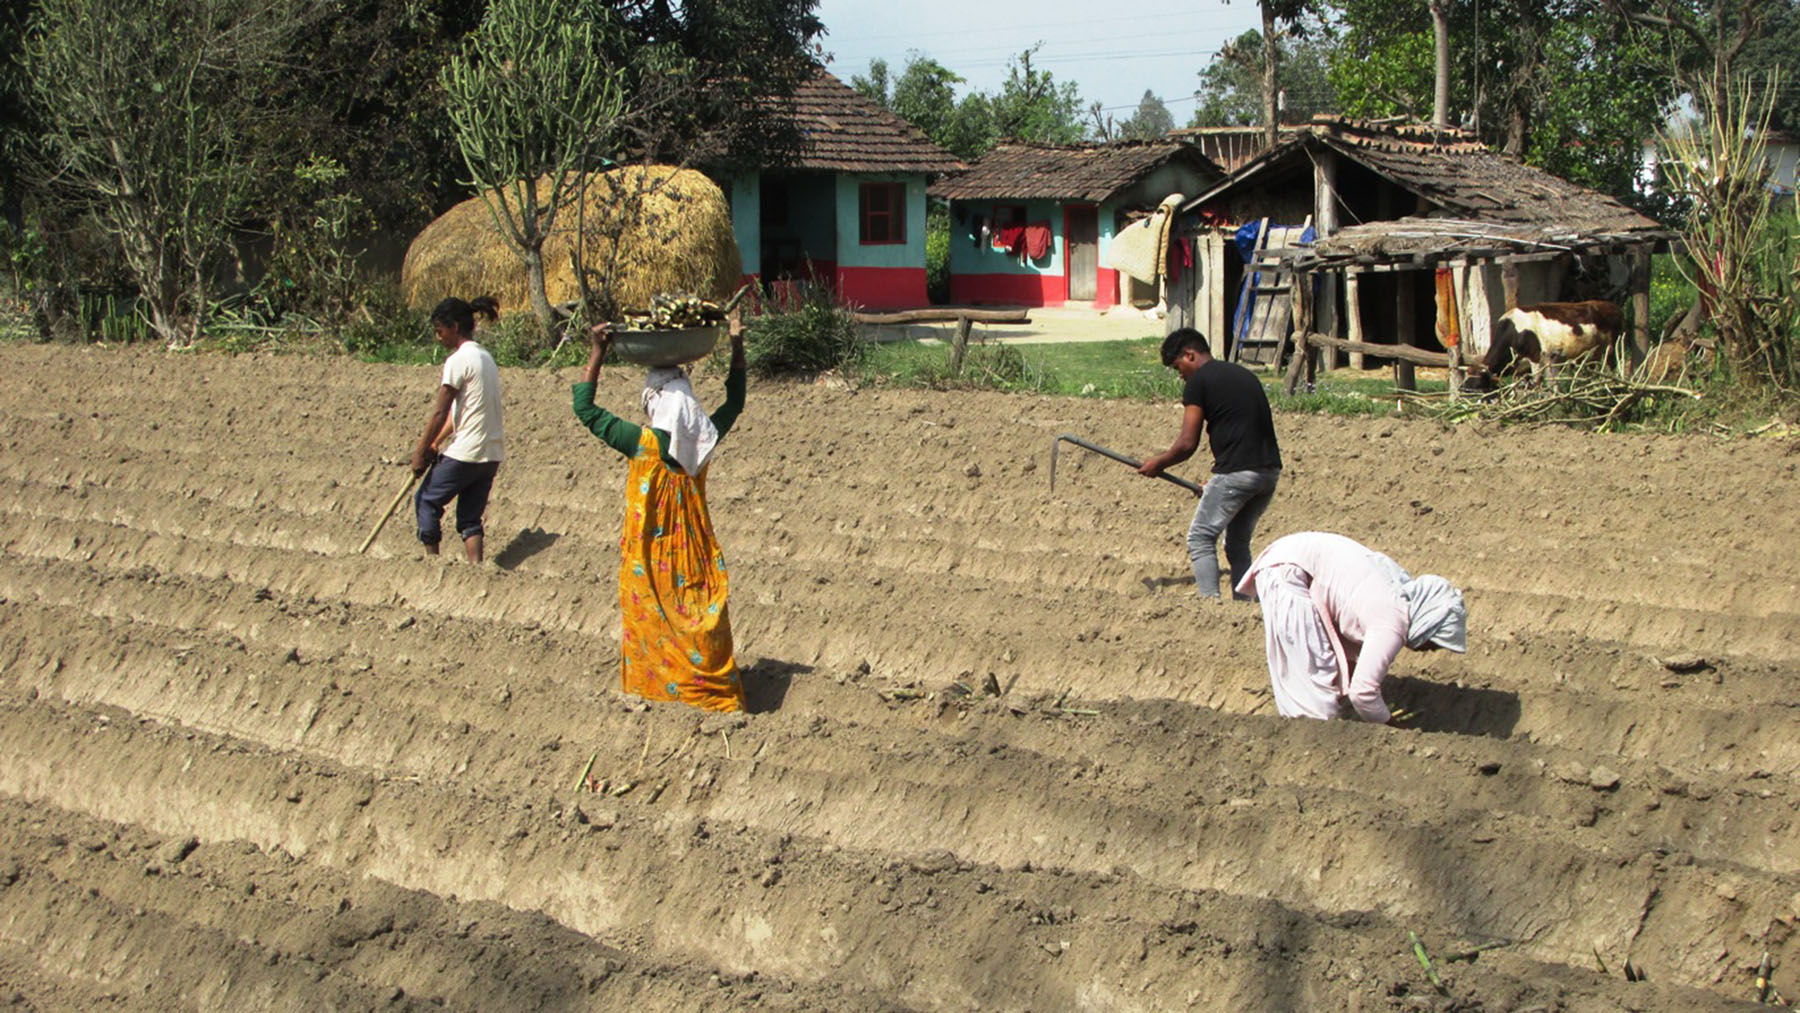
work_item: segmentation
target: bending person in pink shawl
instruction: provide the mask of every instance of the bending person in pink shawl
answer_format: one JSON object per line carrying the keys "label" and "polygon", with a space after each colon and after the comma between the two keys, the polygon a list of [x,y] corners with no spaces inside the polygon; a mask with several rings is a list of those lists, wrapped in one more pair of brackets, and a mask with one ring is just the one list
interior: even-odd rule
{"label": "bending person in pink shawl", "polygon": [[1303,532],[1282,537],[1266,547],[1237,585],[1239,593],[1253,593],[1262,605],[1272,690],[1280,715],[1328,720],[1339,716],[1341,702],[1347,699],[1361,720],[1386,724],[1392,717],[1380,690],[1386,673],[1402,646],[1421,651],[1443,648],[1462,653],[1466,648],[1466,609],[1461,593],[1442,576],[1412,577],[1392,559],[1349,538],[1325,532]]}

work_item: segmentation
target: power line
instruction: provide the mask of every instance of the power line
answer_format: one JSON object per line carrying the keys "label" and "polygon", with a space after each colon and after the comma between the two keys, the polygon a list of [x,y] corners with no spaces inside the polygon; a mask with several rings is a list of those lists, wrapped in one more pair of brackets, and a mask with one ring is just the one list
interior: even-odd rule
{"label": "power line", "polygon": [[[988,28],[963,28],[924,32],[909,32],[908,37],[967,36],[974,35],[1004,33],[1017,36],[1043,28],[1088,27],[1094,23],[1092,19],[1076,21],[1040,23],[1034,23],[1026,30],[1016,23]],[[1160,14],[1148,14],[1107,18],[1106,23],[1115,24],[1154,20],[1167,21],[1173,18],[1190,19],[1194,16],[1192,10],[1179,10]],[[850,41],[879,39],[885,42],[892,39],[892,34],[836,37],[831,35],[828,27],[825,35],[832,41]],[[1213,12],[1221,15],[1227,12]]]}

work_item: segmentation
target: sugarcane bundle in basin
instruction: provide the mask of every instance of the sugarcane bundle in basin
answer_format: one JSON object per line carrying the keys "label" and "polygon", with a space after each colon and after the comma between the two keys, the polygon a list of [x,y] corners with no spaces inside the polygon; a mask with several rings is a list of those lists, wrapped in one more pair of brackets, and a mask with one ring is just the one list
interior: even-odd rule
{"label": "sugarcane bundle in basin", "polygon": [[[685,292],[720,301],[738,287],[742,270],[729,207],[720,188],[698,171],[661,166],[627,166],[590,177],[583,214],[575,206],[562,209],[543,248],[546,295],[552,305],[571,302],[581,297],[570,254],[577,231],[584,237],[581,248],[593,288],[602,290],[616,308],[644,308],[661,293]],[[529,308],[526,272],[520,256],[499,231],[487,204],[479,196],[460,203],[428,225],[411,243],[402,266],[401,291],[408,304],[426,309],[445,297],[494,296],[508,313]],[[548,193],[547,181],[540,182],[539,193]]]}

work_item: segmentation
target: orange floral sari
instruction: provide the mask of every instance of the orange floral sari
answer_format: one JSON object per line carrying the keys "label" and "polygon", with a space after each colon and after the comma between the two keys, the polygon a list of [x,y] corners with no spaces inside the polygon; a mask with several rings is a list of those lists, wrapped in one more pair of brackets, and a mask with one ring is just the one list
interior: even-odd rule
{"label": "orange floral sari", "polygon": [[746,700],[735,662],[727,601],[729,583],[725,560],[715,539],[705,498],[707,463],[695,477],[665,466],[655,431],[646,426],[630,463],[626,486],[627,512],[620,544],[621,688],[651,700],[678,701],[709,711],[740,711]]}

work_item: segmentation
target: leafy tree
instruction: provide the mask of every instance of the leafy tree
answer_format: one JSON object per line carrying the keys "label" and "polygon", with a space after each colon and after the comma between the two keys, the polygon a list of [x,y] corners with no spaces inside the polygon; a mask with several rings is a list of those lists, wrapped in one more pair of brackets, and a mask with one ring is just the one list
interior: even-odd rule
{"label": "leafy tree", "polygon": [[889,105],[889,69],[885,59],[876,58],[871,60],[868,77],[853,75],[850,86],[866,97],[885,107]]}
{"label": "leafy tree", "polygon": [[269,103],[276,77],[287,70],[293,41],[313,26],[323,11],[311,0],[40,0],[24,47],[31,99],[37,109],[49,179],[62,199],[90,211],[117,244],[157,336],[174,346],[196,337],[212,291],[214,266],[228,247],[230,228],[246,211],[265,157],[253,139],[280,108]]}
{"label": "leafy tree", "polygon": [[973,161],[992,149],[998,138],[992,98],[984,93],[973,92],[960,99],[945,129],[941,145],[966,161]]}
{"label": "leafy tree", "polygon": [[1126,140],[1151,140],[1163,138],[1174,128],[1173,117],[1160,97],[1147,89],[1133,115],[1119,125],[1119,137]]}
{"label": "leafy tree", "polygon": [[805,139],[780,101],[816,74],[821,55],[815,41],[824,28],[815,13],[816,0],[588,0],[607,4],[620,30],[612,35],[607,52],[610,62],[624,69],[624,130],[631,153],[673,164],[686,164],[704,156],[708,164],[726,170],[768,166],[798,156]]}
{"label": "leafy tree", "polygon": [[[1652,46],[1624,31],[1615,3],[1660,2],[1651,0],[1448,0],[1443,4],[1451,42],[1450,105],[1463,115],[1450,117],[1475,128],[1483,140],[1531,164],[1632,201],[1640,199],[1633,188],[1642,145],[1676,91],[1668,63]],[[1340,36],[1329,74],[1346,114],[1428,118],[1433,105],[1433,35],[1426,0],[1337,0]]]}
{"label": "leafy tree", "polygon": [[[1286,22],[1288,34],[1303,35],[1310,18],[1316,17],[1326,5],[1327,0],[1257,0],[1261,16],[1261,31],[1253,36],[1260,45],[1262,112],[1260,120],[1265,130],[1265,144],[1272,148],[1278,140],[1280,77],[1280,59],[1278,23]],[[1229,43],[1222,54],[1233,60],[1248,65],[1254,60],[1248,51],[1234,51]]]}
{"label": "leafy tree", "polygon": [[894,85],[890,107],[894,112],[921,129],[933,142],[946,147],[956,116],[955,86],[964,83],[964,79],[930,58],[916,55],[909,60],[905,69]]}
{"label": "leafy tree", "polygon": [[[21,224],[21,201],[23,197],[25,165],[39,130],[30,120],[33,110],[29,103],[28,84],[19,48],[7,47],[0,51],[0,221],[16,226]],[[27,21],[27,0],[0,0],[0,38],[24,38]]]}
{"label": "leafy tree", "polygon": [[[376,228],[406,234],[466,195],[439,76],[444,60],[479,23],[486,0],[335,0],[333,15],[295,41],[294,72],[281,75],[273,101],[288,113],[269,125],[271,135],[263,139],[282,166],[302,166],[323,158],[339,164]],[[265,175],[256,202],[260,217],[275,223],[317,200],[316,188],[289,171]]]}
{"label": "leafy tree", "polygon": [[1762,28],[1750,39],[1739,59],[1738,68],[1755,83],[1769,81],[1771,73],[1776,74],[1770,121],[1771,128],[1792,133],[1800,131],[1800,68],[1794,67],[1794,54],[1800,53],[1800,3],[1795,0],[1767,0]]}
{"label": "leafy tree", "polygon": [[1000,91],[990,102],[995,131],[998,137],[1038,143],[1068,144],[1080,142],[1085,134],[1081,119],[1082,103],[1075,82],[1056,83],[1051,72],[1032,67],[1032,59],[1041,47],[1040,43],[1025,50],[1009,63],[1009,74]]}
{"label": "leafy tree", "polygon": [[546,295],[543,246],[561,212],[583,199],[587,174],[606,145],[614,144],[624,105],[621,70],[602,57],[613,26],[611,12],[596,0],[493,0],[478,29],[442,73],[455,138],[473,182],[491,211],[500,232],[518,252],[526,268],[531,306],[546,336],[554,329],[554,313]]}
{"label": "leafy tree", "polygon": [[[1198,103],[1189,123],[1189,127],[1248,126],[1261,122],[1261,83],[1260,64],[1236,58],[1236,54],[1260,52],[1261,34],[1252,29],[1231,42],[1199,73]],[[1322,34],[1310,33],[1305,37],[1280,39],[1277,43],[1279,65],[1283,68],[1280,89],[1286,98],[1280,113],[1281,123],[1305,123],[1316,114],[1340,111],[1329,73],[1334,49]]]}

